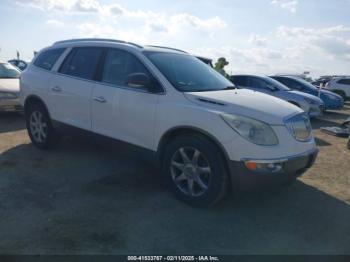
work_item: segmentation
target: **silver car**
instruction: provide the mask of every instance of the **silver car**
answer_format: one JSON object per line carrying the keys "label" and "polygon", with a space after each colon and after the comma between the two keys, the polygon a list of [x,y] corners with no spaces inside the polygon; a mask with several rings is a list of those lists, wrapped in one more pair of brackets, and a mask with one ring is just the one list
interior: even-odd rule
{"label": "silver car", "polygon": [[20,92],[19,83],[20,71],[12,65],[8,63],[0,63],[0,111],[21,111],[22,109],[19,102],[19,90]]}
{"label": "silver car", "polygon": [[237,87],[249,89],[260,92],[268,94],[279,98],[289,102],[299,107],[305,111],[311,117],[316,117],[322,115],[325,107],[323,101],[319,98],[315,96],[301,92],[292,90],[287,87],[279,82],[271,78],[266,76],[250,75],[233,75],[230,79]]}

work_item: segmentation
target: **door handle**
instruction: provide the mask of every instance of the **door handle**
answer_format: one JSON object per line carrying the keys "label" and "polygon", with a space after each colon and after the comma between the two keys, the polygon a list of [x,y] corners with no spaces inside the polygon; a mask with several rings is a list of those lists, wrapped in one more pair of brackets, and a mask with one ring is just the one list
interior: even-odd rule
{"label": "door handle", "polygon": [[63,90],[58,86],[56,86],[52,88],[52,91],[56,92],[60,92]]}
{"label": "door handle", "polygon": [[96,101],[100,103],[106,103],[106,99],[104,97],[100,96],[99,97],[95,97],[93,98],[95,102]]}

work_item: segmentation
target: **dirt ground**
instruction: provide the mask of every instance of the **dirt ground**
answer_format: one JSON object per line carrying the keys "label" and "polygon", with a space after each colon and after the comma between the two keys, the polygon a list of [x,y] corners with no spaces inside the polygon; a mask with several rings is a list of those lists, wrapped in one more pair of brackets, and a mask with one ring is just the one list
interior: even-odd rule
{"label": "dirt ground", "polygon": [[274,254],[350,254],[350,151],[346,149],[346,140],[321,133],[318,127],[337,125],[350,115],[350,102],[341,112],[329,112],[320,119],[312,121],[320,152],[315,165],[294,184],[262,192],[246,193],[236,196],[231,195],[216,207],[209,209],[193,209],[179,202],[167,191],[159,172],[142,153],[120,146],[99,145],[87,138],[66,139],[55,151],[40,151],[33,147],[28,138],[22,117],[15,114],[0,114],[0,254]]}

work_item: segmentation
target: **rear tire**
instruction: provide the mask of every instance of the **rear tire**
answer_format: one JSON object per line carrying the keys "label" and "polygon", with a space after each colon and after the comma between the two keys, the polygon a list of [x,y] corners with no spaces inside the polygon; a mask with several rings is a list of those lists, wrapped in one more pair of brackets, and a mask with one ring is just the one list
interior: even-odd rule
{"label": "rear tire", "polygon": [[57,143],[59,139],[59,135],[55,131],[52,125],[52,123],[48,113],[46,109],[43,105],[39,104],[33,104],[28,106],[28,108],[25,113],[27,131],[32,142],[37,148],[44,149],[50,149],[54,147]]}
{"label": "rear tire", "polygon": [[213,142],[201,135],[190,134],[180,136],[171,141],[166,147],[162,164],[162,171],[166,176],[171,189],[177,198],[190,205],[196,207],[206,207],[214,205],[226,195],[228,187],[228,174],[224,158],[221,152]]}

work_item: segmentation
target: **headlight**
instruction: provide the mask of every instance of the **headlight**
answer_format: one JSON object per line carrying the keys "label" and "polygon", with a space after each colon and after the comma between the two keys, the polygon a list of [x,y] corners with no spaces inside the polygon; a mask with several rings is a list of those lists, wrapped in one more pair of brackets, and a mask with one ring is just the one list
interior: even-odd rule
{"label": "headlight", "polygon": [[308,141],[312,138],[311,137],[312,130],[309,118],[304,114],[300,114],[291,118],[286,121],[286,125],[288,129],[292,135],[295,139],[302,142]]}
{"label": "headlight", "polygon": [[0,92],[0,99],[14,99],[18,98],[18,95],[16,93],[6,92]]}
{"label": "headlight", "polygon": [[255,144],[267,146],[274,145],[278,145],[278,139],[275,133],[269,125],[260,121],[251,118],[240,116],[228,114],[222,114],[221,116],[228,125],[233,128],[236,132],[249,141]]}

